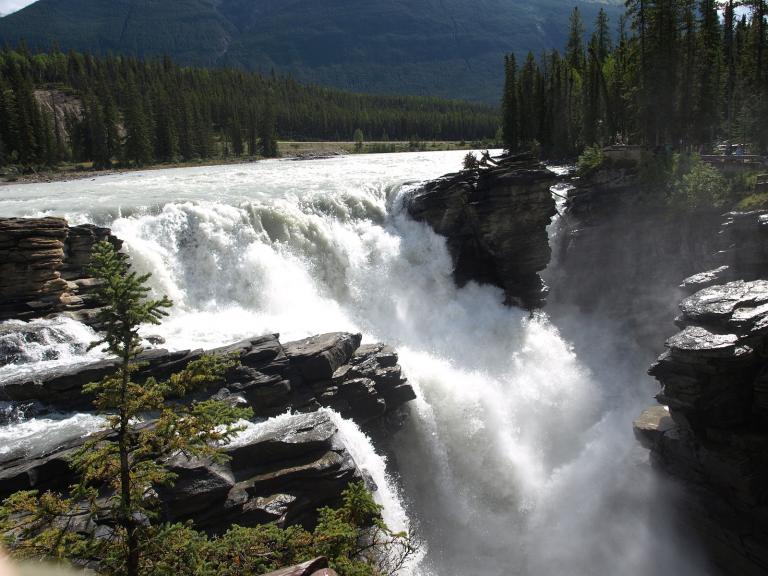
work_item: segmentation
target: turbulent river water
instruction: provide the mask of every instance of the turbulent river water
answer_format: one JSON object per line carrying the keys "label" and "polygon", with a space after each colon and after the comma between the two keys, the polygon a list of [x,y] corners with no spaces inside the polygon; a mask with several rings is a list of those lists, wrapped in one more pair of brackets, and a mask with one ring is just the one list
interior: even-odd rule
{"label": "turbulent river water", "polygon": [[[300,162],[268,161],[244,165],[147,171],[55,184],[14,186],[0,189],[0,216],[66,216],[70,222],[108,225],[123,240],[136,268],[152,273],[152,287],[176,302],[170,319],[150,332],[164,337],[171,348],[211,347],[265,332],[278,332],[285,341],[327,331],[360,331],[368,341],[385,341],[397,347],[405,373],[419,393],[404,427],[392,438],[388,465],[374,453],[370,441],[351,423],[337,419],[357,461],[374,475],[388,520],[397,527],[411,526],[425,542],[423,557],[409,569],[420,575],[601,575],[704,574],[705,569],[676,529],[670,504],[675,495],[648,470],[646,453],[635,446],[630,423],[654,392],[654,385],[633,365],[626,371],[614,361],[617,346],[626,358],[633,353],[599,321],[570,313],[565,304],[534,316],[503,305],[499,289],[471,284],[459,290],[451,280],[452,263],[443,240],[424,225],[412,221],[401,211],[401,198],[414,183],[459,169],[463,152],[353,156]],[[0,368],[0,378],[50,364],[82,361],[92,333],[70,321],[38,321],[41,337],[17,363]],[[0,428],[0,452],[34,449],[92,429],[99,421],[88,415],[62,415],[58,418],[28,419]],[[0,338],[14,338],[13,324],[0,325]]]}

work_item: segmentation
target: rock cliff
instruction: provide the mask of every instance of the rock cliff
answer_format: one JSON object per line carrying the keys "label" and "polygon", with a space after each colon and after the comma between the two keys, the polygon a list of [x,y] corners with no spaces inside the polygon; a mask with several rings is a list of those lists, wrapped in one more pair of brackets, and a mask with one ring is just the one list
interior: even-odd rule
{"label": "rock cliff", "polygon": [[650,369],[663,388],[657,398],[661,404],[645,411],[633,426],[638,439],[651,450],[653,461],[664,470],[681,480],[686,486],[684,505],[692,527],[704,537],[713,558],[725,574],[741,575],[764,574],[768,568],[768,358],[768,231],[765,225],[767,214],[758,213],[728,214],[719,237],[721,245],[715,259],[717,267],[687,279],[681,286],[692,294],[680,302],[680,315],[674,320],[680,331],[666,341],[666,351]]}
{"label": "rock cliff", "polygon": [[107,240],[119,249],[123,242],[112,236],[109,229],[88,225],[70,227],[63,218],[0,218],[0,321],[14,318],[26,320],[59,312],[67,312],[87,319],[88,311],[93,305],[90,293],[93,287],[93,279],[89,278],[86,269],[90,261],[91,250],[95,243]]}
{"label": "rock cliff", "polygon": [[454,263],[454,276],[460,285],[473,281],[494,285],[503,289],[508,303],[528,308],[540,307],[546,298],[546,288],[538,273],[548,265],[551,253],[546,229],[556,212],[550,188],[557,180],[556,175],[532,157],[524,155],[499,159],[498,164],[478,170],[467,170],[438,179],[413,192],[406,200],[405,207],[413,219],[428,223],[435,232],[445,237]]}

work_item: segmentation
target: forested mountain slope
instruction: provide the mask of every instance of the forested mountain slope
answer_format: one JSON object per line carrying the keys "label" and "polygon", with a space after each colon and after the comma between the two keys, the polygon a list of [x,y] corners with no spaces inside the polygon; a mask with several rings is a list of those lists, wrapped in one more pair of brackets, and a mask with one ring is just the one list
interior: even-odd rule
{"label": "forested mountain slope", "polygon": [[63,49],[105,53],[125,53],[139,56],[167,54],[180,63],[202,65],[232,65],[269,73],[271,69],[292,74],[296,79],[361,91],[428,95],[498,102],[503,72],[499,64],[506,53],[535,53],[564,45],[570,8],[579,5],[586,23],[592,24],[601,5],[617,20],[623,4],[622,0],[325,0],[110,0],[40,0],[18,12],[0,19],[0,42],[13,45],[24,39],[30,47],[46,49],[55,42]]}

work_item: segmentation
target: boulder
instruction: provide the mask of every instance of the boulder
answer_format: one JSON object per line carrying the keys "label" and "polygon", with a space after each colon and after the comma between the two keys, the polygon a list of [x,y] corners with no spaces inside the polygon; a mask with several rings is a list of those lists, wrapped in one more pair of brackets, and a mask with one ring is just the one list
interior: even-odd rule
{"label": "boulder", "polygon": [[293,367],[300,377],[308,381],[326,380],[331,378],[335,371],[345,363],[360,346],[361,336],[341,333],[331,333],[312,337],[285,345],[284,350]]}
{"label": "boulder", "polygon": [[674,428],[675,424],[670,415],[669,410],[666,406],[658,405],[646,409],[633,423],[633,428],[636,438],[647,448],[652,449],[659,445],[664,434]]}

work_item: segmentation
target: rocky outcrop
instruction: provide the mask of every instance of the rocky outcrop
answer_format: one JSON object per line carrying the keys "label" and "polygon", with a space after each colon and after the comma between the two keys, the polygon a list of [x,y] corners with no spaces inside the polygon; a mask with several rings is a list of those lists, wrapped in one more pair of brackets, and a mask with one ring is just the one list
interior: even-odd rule
{"label": "rocky outcrop", "polygon": [[110,234],[110,229],[89,225],[69,227],[65,219],[58,218],[0,218],[0,321],[10,319],[30,319],[58,312],[66,312],[88,318],[87,310],[95,306],[90,293],[95,285],[86,272],[94,243],[105,240],[109,241],[119,249],[123,243]]}
{"label": "rocky outcrop", "polygon": [[558,177],[531,156],[517,156],[499,160],[499,165],[479,170],[468,170],[445,176],[413,192],[406,200],[406,210],[416,220],[426,222],[439,234],[445,237],[454,262],[454,276],[460,285],[473,281],[494,285],[504,289],[508,303],[529,308],[541,307],[546,296],[546,288],[538,273],[548,265],[551,253],[548,240],[547,227],[556,211],[550,188]]}
{"label": "rocky outcrop", "polygon": [[[680,303],[680,314],[675,321],[680,331],[666,341],[666,350],[650,370],[663,387],[657,398],[662,405],[648,409],[633,423],[638,440],[650,449],[654,463],[682,481],[686,487],[683,505],[692,527],[703,536],[713,559],[726,574],[740,575],[765,574],[768,569],[768,264],[764,217],[761,213],[746,214],[729,214],[720,237],[722,245],[716,256],[718,267],[688,279],[682,285],[685,290],[697,290]],[[731,280],[742,276],[751,280]]]}
{"label": "rocky outcrop", "polygon": [[[173,487],[159,491],[165,518],[171,521],[193,521],[196,527],[212,533],[222,533],[232,525],[249,526],[275,522],[282,526],[298,524],[313,527],[318,507],[340,505],[341,494],[352,481],[364,480],[366,473],[358,468],[328,413],[321,411],[279,418],[276,422],[250,428],[224,450],[229,458],[225,463],[214,463],[178,456],[169,462],[169,469],[178,475]],[[65,490],[73,480],[69,466],[72,455],[78,450],[82,440],[78,440],[44,454],[20,454],[0,456],[0,500],[19,490]],[[377,488],[369,482],[369,490]]]}
{"label": "rocky outcrop", "polygon": [[[361,336],[357,334],[331,333],[281,345],[276,334],[245,340],[219,349],[170,352],[162,349],[145,350],[137,360],[146,365],[137,373],[137,378],[165,378],[205,354],[231,355],[238,359],[239,365],[229,372],[222,383],[206,392],[222,399],[249,404],[258,416],[268,416],[284,412],[289,409],[307,411],[330,406],[343,416],[353,418],[360,423],[367,423],[415,398],[414,391],[403,376],[396,353],[389,347],[381,344],[360,346]],[[85,384],[99,380],[116,369],[116,360],[104,360],[99,362],[61,367],[5,380],[0,386],[0,399],[21,402],[37,401],[51,408],[69,410],[90,410],[92,399],[81,393]]]}

